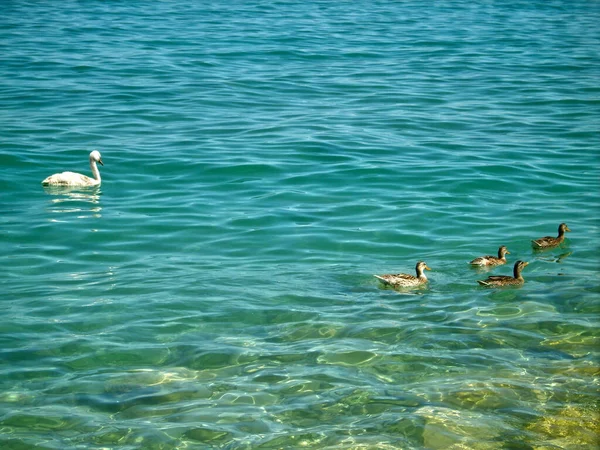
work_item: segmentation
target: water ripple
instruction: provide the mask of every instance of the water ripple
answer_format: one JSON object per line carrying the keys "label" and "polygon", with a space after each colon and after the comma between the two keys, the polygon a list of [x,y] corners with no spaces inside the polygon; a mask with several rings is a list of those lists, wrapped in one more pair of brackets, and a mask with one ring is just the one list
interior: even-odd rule
{"label": "water ripple", "polygon": [[[0,19],[2,123],[0,201],[2,291],[0,423],[2,448],[181,448],[422,448],[589,447],[599,439],[593,424],[597,395],[599,186],[597,6],[588,1],[485,4],[446,0],[425,9],[415,1],[395,3],[368,0],[351,3],[320,2],[160,2],[150,6],[137,2],[49,5],[37,2],[7,2]],[[49,174],[67,169],[87,173],[86,154],[97,147],[103,153],[103,186],[95,189],[43,189],[39,182]],[[372,273],[411,272],[420,258],[431,266],[429,288],[400,293],[380,286]],[[517,258],[530,262],[521,289],[493,290],[480,288],[475,281],[491,274],[508,274]],[[563,247],[534,253],[529,240],[554,233],[562,221],[573,229]],[[494,253],[501,244],[510,248],[509,263],[486,272],[467,267],[473,257]]]}

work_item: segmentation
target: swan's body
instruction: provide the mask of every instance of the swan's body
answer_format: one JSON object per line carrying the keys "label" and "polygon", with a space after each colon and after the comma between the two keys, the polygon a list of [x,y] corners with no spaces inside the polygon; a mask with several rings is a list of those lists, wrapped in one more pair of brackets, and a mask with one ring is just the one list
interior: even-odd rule
{"label": "swan's body", "polygon": [[97,164],[103,165],[100,152],[93,150],[89,156],[90,166],[94,179],[78,173],[70,172],[64,172],[55,174],[48,177],[42,181],[42,185],[47,186],[51,185],[54,186],[79,186],[83,187],[88,186],[99,186],[101,183],[101,179]]}
{"label": "swan's body", "polygon": [[510,254],[506,246],[501,246],[498,250],[498,257],[493,256],[489,255],[476,258],[470,262],[471,265],[480,266],[493,266],[505,264],[507,262],[505,254]]}
{"label": "swan's body", "polygon": [[528,262],[521,261],[517,261],[514,266],[513,273],[514,277],[501,275],[502,276],[491,276],[484,280],[479,280],[477,281],[480,285],[488,287],[513,286],[517,286],[522,285],[525,281],[521,273],[524,267],[528,265]]}
{"label": "swan's body", "polygon": [[536,249],[550,248],[555,247],[561,244],[564,240],[565,236],[565,232],[569,232],[571,231],[565,223],[560,223],[558,230],[558,237],[546,236],[532,241],[532,246]]}
{"label": "swan's body", "polygon": [[396,274],[373,275],[385,284],[395,288],[404,287],[416,287],[424,284],[428,282],[428,280],[424,273],[424,270],[431,270],[424,261],[419,261],[416,265],[416,276],[402,273]]}

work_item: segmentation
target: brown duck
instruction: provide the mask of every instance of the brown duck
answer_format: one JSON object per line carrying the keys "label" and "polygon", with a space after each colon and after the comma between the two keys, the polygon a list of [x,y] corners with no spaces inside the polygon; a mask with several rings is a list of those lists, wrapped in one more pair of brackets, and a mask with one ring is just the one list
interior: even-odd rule
{"label": "brown duck", "polygon": [[550,248],[555,247],[561,244],[564,240],[565,236],[565,232],[571,232],[566,223],[561,223],[558,228],[558,237],[546,236],[532,241],[532,245],[535,249],[539,249]]}
{"label": "brown duck", "polygon": [[476,258],[469,263],[470,264],[476,266],[495,266],[504,264],[507,262],[505,254],[510,254],[506,246],[501,246],[498,250],[498,257],[493,256],[489,255]]}
{"label": "brown duck", "polygon": [[428,280],[423,270],[431,270],[424,261],[419,261],[416,265],[416,276],[402,273],[396,274],[373,275],[383,283],[395,288],[404,287],[416,287],[427,283]]}
{"label": "brown duck", "polygon": [[513,286],[517,286],[522,285],[525,281],[521,273],[524,267],[528,265],[528,262],[521,261],[517,261],[514,266],[513,272],[514,276],[513,277],[504,275],[498,276],[490,276],[485,280],[479,280],[477,281],[480,285],[488,287]]}

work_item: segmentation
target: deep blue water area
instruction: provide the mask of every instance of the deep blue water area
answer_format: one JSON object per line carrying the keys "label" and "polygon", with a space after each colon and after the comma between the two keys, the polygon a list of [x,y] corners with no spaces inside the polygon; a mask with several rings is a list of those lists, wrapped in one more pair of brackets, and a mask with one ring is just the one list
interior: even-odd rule
{"label": "deep blue water area", "polygon": [[[600,3],[595,1],[275,1],[90,1],[5,1],[0,6],[0,445],[4,449],[256,449],[583,449],[598,444],[600,265]],[[100,188],[41,187],[47,175],[68,170],[91,175],[87,157],[94,148],[102,153]],[[431,268],[428,285],[412,290],[385,289],[372,274],[410,272],[421,259]],[[528,261],[521,288],[485,289],[476,282],[490,275],[510,275],[516,260]],[[501,244],[509,247],[508,263],[489,270],[474,269],[467,263],[475,257],[495,253]],[[562,221],[572,230],[562,245],[542,252],[532,250],[531,239],[555,234]]]}

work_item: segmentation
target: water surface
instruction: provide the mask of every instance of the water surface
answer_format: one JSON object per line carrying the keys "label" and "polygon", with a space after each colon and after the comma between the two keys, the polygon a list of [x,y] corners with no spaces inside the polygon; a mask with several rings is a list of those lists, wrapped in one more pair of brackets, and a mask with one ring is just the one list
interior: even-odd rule
{"label": "water surface", "polygon": [[[199,448],[431,449],[588,448],[597,442],[599,262],[600,114],[599,3],[586,1],[434,2],[265,2],[256,0],[224,2],[6,2],[0,18],[1,227],[0,298],[0,444],[7,449],[119,448],[168,449]],[[102,187],[80,190],[41,188],[41,179],[62,169],[88,173],[87,156],[93,148],[103,152]],[[418,259],[431,266],[429,287],[404,293],[381,288],[372,273],[412,272]],[[510,274],[517,258],[530,262],[521,289],[489,290],[475,282],[492,274]],[[501,244],[509,247],[509,263],[490,272],[471,269],[466,263],[477,256],[495,253]],[[562,221],[573,230],[561,248],[534,253],[529,240],[554,233]]]}

